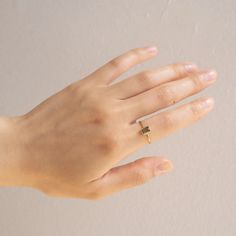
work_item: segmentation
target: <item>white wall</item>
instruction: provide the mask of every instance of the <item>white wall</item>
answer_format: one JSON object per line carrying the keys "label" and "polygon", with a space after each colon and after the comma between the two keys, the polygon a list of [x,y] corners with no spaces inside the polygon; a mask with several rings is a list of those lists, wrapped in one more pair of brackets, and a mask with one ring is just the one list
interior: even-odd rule
{"label": "white wall", "polygon": [[215,68],[219,74],[217,84],[193,97],[198,97],[204,94],[214,96],[216,103],[215,110],[198,123],[169,137],[147,146],[133,155],[127,161],[146,155],[166,155],[174,163],[174,170],[170,173],[155,179],[142,186],[112,196],[96,202],[89,201],[47,198],[36,190],[13,188],[0,188],[0,236],[7,236],[62,236],[66,235],[93,236],[97,235],[128,236],[200,236],[236,236],[236,145],[235,141],[236,125],[236,75],[235,71],[236,51],[236,1],[230,0],[220,1],[206,0],[142,0],[138,1],[126,0],[115,1],[103,0],[98,1],[52,0],[39,1],[33,0],[0,0],[0,115],[16,115],[23,114],[43,100],[68,84],[85,76],[113,57],[133,47],[157,44],[160,52],[156,58],[132,70],[126,74],[137,72],[144,68],[157,67],[174,62],[194,61],[204,68]]}

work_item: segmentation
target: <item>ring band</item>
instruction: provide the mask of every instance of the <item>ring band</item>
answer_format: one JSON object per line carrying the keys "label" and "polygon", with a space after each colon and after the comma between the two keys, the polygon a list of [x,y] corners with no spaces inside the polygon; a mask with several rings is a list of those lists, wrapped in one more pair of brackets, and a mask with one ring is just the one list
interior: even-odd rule
{"label": "ring band", "polygon": [[139,121],[139,123],[142,129],[140,130],[140,134],[147,137],[148,143],[151,144],[151,140],[150,135],[151,130],[150,130],[149,126],[144,126],[142,122],[143,121]]}

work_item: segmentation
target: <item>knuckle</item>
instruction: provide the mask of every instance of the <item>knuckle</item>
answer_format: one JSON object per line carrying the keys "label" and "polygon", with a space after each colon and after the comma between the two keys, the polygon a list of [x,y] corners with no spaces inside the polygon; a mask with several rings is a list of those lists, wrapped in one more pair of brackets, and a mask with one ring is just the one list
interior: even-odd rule
{"label": "knuckle", "polygon": [[142,50],[139,48],[134,48],[127,52],[124,56],[120,56],[115,58],[108,63],[109,65],[110,66],[117,70],[121,69],[122,70],[125,66],[127,62],[131,60],[132,61],[136,59],[142,55]]}
{"label": "knuckle", "polygon": [[158,98],[164,106],[166,106],[172,104],[176,102],[177,97],[173,90],[170,86],[162,86],[158,88]]}
{"label": "knuckle", "polygon": [[101,125],[102,124],[107,124],[111,119],[111,113],[107,108],[106,110],[103,106],[99,105],[96,102],[96,104],[93,108],[91,112],[92,113],[91,117],[92,119],[92,123]]}
{"label": "knuckle", "polygon": [[118,139],[113,136],[110,133],[112,132],[110,132],[107,134],[102,134],[104,135],[100,136],[99,146],[103,153],[108,154],[114,153],[117,148],[119,147],[119,143]]}
{"label": "knuckle", "polygon": [[134,183],[135,185],[139,185],[143,184],[147,181],[148,177],[145,171],[143,171],[140,169],[135,169],[134,172]]}
{"label": "knuckle", "polygon": [[175,120],[174,119],[173,115],[169,114],[171,113],[167,113],[165,114],[160,117],[162,126],[165,127],[163,128],[168,130],[173,128],[176,124]]}
{"label": "knuckle", "polygon": [[141,56],[142,52],[140,48],[134,48],[127,52],[124,56],[120,56],[115,58],[112,60],[111,60],[109,64],[113,67],[117,69],[122,68],[124,65],[125,67],[126,62],[130,60],[135,60],[137,58]]}
{"label": "knuckle", "polygon": [[142,49],[140,48],[133,48],[135,49],[131,49],[127,54],[127,57],[124,57],[128,60],[133,60],[138,59],[141,55],[142,57],[143,52],[142,54]]}
{"label": "knuckle", "polygon": [[196,120],[200,119],[201,115],[201,111],[200,107],[198,103],[190,103],[189,105],[192,116],[194,120]]}
{"label": "knuckle", "polygon": [[87,93],[89,89],[88,86],[83,80],[79,80],[79,81],[72,82],[69,86],[66,87],[69,92],[74,93],[77,95],[82,96],[84,96],[89,93]]}
{"label": "knuckle", "polygon": [[130,50],[129,54],[130,52],[130,56],[137,57],[139,57],[142,53],[142,49],[140,48],[135,48],[131,50]]}
{"label": "knuckle", "polygon": [[123,67],[123,60],[121,60],[121,59],[117,57],[117,58],[114,59],[109,62],[109,66],[115,69],[119,69]]}
{"label": "knuckle", "polygon": [[139,83],[140,81],[141,85],[146,84],[152,84],[150,85],[154,84],[153,81],[153,72],[151,70],[147,70],[142,72],[141,71],[139,78]]}
{"label": "knuckle", "polygon": [[191,76],[190,79],[191,79],[194,86],[194,88],[198,89],[196,90],[201,90],[203,86],[203,85],[199,79],[199,77],[200,75],[195,74]]}
{"label": "knuckle", "polygon": [[183,70],[182,66],[179,65],[181,64],[172,64],[170,67],[171,71],[172,70],[174,77],[181,77],[183,74]]}

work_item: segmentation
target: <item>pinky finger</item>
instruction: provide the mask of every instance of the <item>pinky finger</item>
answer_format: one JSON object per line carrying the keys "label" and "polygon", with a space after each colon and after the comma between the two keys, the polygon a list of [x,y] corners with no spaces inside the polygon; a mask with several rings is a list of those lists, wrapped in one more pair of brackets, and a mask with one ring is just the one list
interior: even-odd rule
{"label": "pinky finger", "polygon": [[157,157],[143,157],[127,164],[112,168],[104,175],[100,178],[93,181],[89,183],[93,189],[97,189],[97,199],[102,198],[113,193],[126,189],[138,186],[143,184],[150,180],[154,177],[165,173],[170,171],[173,167],[172,163],[168,160],[163,158]]}

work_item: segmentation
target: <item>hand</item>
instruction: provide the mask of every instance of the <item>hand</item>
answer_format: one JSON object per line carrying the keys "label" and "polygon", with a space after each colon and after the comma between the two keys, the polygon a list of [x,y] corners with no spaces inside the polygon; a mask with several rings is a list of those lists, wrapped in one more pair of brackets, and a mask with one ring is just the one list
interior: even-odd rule
{"label": "hand", "polygon": [[[162,157],[144,157],[128,164],[116,168],[114,165],[135,151],[147,144],[147,138],[139,133],[141,128],[137,121],[143,117],[173,104],[204,89],[216,80],[216,72],[199,70],[195,64],[183,63],[170,65],[157,69],[156,68],[143,71],[117,83],[111,84],[116,78],[137,64],[154,57],[157,53],[156,48],[137,48],[123,54],[110,61],[83,79],[73,83],[44,101],[29,112],[21,116],[9,119],[11,130],[15,130],[14,136],[20,139],[19,149],[20,156],[15,167],[17,185],[33,187],[51,196],[74,198],[98,199],[115,192],[142,184],[157,175],[164,173],[172,168],[171,162]],[[149,118],[144,121],[151,129],[151,138],[153,142],[193,123],[207,114],[213,107],[214,103],[212,98],[201,98],[189,103],[160,113]]]}

